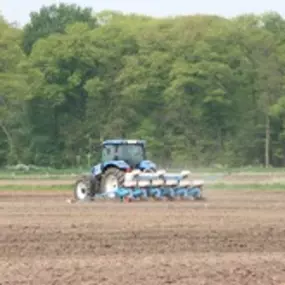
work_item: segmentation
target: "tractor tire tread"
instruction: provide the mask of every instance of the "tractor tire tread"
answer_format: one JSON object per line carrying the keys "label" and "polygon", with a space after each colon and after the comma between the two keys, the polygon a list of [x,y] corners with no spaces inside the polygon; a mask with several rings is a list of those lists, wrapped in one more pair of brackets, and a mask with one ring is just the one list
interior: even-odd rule
{"label": "tractor tire tread", "polygon": [[122,186],[124,182],[124,179],[125,175],[123,171],[117,168],[113,167],[109,168],[108,168],[102,176],[100,188],[100,192],[103,193],[104,191],[104,181],[107,176],[111,174],[115,175],[116,176],[118,180],[119,186]]}

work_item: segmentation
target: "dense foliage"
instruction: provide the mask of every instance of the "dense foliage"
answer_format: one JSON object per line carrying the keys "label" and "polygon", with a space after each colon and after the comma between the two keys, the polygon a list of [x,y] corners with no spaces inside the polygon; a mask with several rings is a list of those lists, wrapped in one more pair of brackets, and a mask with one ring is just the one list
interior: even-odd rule
{"label": "dense foliage", "polygon": [[285,20],[275,12],[262,15],[245,15],[231,19],[214,16],[189,16],[161,19],[110,12],[95,14],[90,10],[71,5],[43,7],[38,13],[31,14],[31,20],[23,29],[17,28],[0,19],[0,165],[23,163],[46,166],[63,167],[96,162],[99,153],[96,147],[104,138],[139,138],[147,140],[150,157],[160,163],[187,164],[193,166],[220,164],[234,166],[260,164],[278,166],[285,166],[285,97],[283,93],[285,85]]}

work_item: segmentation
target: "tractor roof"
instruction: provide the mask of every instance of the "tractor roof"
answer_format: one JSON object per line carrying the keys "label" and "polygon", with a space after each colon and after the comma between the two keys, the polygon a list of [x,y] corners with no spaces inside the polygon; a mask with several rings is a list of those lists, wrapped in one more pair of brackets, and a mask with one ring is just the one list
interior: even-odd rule
{"label": "tractor roof", "polygon": [[129,140],[119,139],[115,139],[113,140],[107,140],[103,142],[103,145],[115,145],[132,144],[137,144],[144,145],[145,143],[145,141],[143,140]]}

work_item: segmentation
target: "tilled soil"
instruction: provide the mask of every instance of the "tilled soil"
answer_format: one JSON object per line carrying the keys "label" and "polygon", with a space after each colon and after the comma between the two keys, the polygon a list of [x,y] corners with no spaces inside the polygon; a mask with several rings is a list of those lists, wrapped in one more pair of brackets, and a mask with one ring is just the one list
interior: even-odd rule
{"label": "tilled soil", "polygon": [[155,202],[123,204],[119,203],[80,203],[70,204],[65,201],[72,194],[65,192],[34,192],[13,191],[0,192],[0,284],[33,284],[37,285],[54,284],[125,284],[191,284],[240,285],[244,284],[285,285],[285,192],[261,191],[222,191],[212,190],[207,193],[208,202]]}

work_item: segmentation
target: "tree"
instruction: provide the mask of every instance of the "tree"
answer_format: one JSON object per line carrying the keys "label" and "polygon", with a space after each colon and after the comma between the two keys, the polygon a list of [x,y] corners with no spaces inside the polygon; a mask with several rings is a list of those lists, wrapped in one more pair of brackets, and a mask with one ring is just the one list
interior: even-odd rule
{"label": "tree", "polygon": [[23,35],[23,48],[26,54],[30,54],[34,44],[40,39],[56,33],[65,33],[66,28],[68,25],[76,23],[76,22],[87,23],[90,28],[93,28],[97,26],[97,22],[95,17],[93,17],[91,8],[82,8],[74,4],[66,4],[62,3],[58,5],[43,6],[39,12],[32,12],[30,15],[30,22],[25,25]]}
{"label": "tree", "polygon": [[[17,162],[19,158],[19,145],[17,145],[17,139],[19,136],[21,131],[19,128],[21,124],[21,116],[23,113],[23,103],[28,95],[28,87],[29,73],[26,69],[23,73],[22,65],[26,59],[20,47],[21,31],[8,25],[4,20],[0,20],[0,128],[5,137],[4,141],[5,141],[8,147],[6,151],[8,155],[5,156],[6,162],[11,163]],[[3,155],[0,159],[0,163],[4,160]]]}

